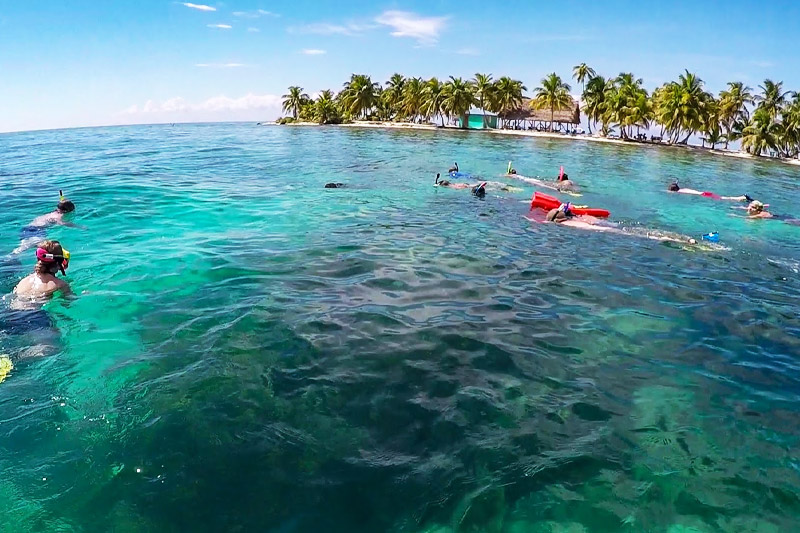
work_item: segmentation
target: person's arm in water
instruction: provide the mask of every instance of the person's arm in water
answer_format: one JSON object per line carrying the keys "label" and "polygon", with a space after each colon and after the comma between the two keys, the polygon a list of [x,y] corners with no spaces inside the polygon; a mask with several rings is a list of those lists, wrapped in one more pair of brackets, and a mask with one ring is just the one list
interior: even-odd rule
{"label": "person's arm in water", "polygon": [[723,200],[733,201],[740,202],[749,202],[753,200],[747,195],[743,195],[741,196],[721,196],[720,198]]}

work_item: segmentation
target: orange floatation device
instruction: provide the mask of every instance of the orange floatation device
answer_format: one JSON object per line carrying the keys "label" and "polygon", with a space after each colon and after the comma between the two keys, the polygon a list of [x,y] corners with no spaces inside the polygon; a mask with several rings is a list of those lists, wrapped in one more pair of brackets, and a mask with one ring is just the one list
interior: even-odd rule
{"label": "orange floatation device", "polygon": [[[540,209],[547,211],[558,208],[564,203],[557,198],[537,191],[533,195],[531,202],[531,210]],[[586,215],[601,218],[607,218],[611,215],[608,210],[596,208],[570,206],[570,211],[577,215]]]}

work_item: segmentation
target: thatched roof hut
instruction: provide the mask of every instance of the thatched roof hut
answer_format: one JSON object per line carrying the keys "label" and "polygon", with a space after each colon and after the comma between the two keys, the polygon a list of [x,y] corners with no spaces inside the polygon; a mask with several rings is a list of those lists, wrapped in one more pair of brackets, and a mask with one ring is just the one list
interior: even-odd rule
{"label": "thatched roof hut", "polygon": [[[531,98],[523,98],[522,106],[512,110],[507,113],[500,113],[499,116],[506,121],[518,121],[545,122],[549,123],[551,119],[551,113],[549,109],[535,110],[531,107]],[[580,124],[580,113],[579,104],[573,99],[574,106],[570,109],[566,110],[556,110],[553,116],[553,121],[557,123],[576,124]]]}

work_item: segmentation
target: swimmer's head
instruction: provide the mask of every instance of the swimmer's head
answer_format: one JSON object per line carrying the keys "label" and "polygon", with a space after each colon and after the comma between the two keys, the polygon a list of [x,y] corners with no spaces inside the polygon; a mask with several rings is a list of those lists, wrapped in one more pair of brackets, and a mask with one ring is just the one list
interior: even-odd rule
{"label": "swimmer's head", "polygon": [[63,276],[69,265],[70,253],[62,247],[59,241],[53,240],[47,240],[40,243],[37,247],[36,254],[37,261],[33,271],[38,274],[49,274],[54,275],[60,270]]}
{"label": "swimmer's head", "polygon": [[554,208],[549,211],[546,216],[545,220],[549,222],[562,222],[568,218],[568,216],[566,212],[560,208]]}
{"label": "swimmer's head", "polygon": [[747,210],[750,215],[754,215],[762,213],[764,209],[764,205],[761,201],[753,200],[748,206]]}
{"label": "swimmer's head", "polygon": [[569,181],[568,174],[564,173],[559,177],[558,181]]}
{"label": "swimmer's head", "polygon": [[477,186],[472,188],[472,194],[478,197],[484,197],[486,193],[485,184],[486,183],[482,183]]}
{"label": "swimmer's head", "polygon": [[56,210],[60,213],[64,214],[69,213],[75,210],[75,206],[73,202],[64,197],[63,192],[59,189],[59,202],[57,205]]}
{"label": "swimmer's head", "polygon": [[680,190],[680,188],[677,182],[673,182],[669,187],[668,190],[672,192],[676,192]]}

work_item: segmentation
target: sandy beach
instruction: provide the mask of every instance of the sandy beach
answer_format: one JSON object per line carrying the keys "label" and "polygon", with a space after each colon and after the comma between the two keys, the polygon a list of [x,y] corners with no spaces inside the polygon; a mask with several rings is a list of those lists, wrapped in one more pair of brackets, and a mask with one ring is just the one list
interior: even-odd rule
{"label": "sandy beach", "polygon": [[[480,130],[465,130],[458,128],[403,122],[375,122],[357,121],[352,123],[338,125],[339,127],[356,128],[415,130],[432,130],[467,131],[471,133],[496,135],[547,138],[571,141],[579,141],[612,144],[628,146],[653,147],[695,151],[711,155],[753,160],[769,161],[796,166],[800,166],[800,159],[785,159],[762,156],[758,158],[750,154],[744,152],[720,149],[712,149],[694,145],[677,145],[673,144],[629,141],[592,135],[568,135],[557,133],[523,130],[506,130],[502,129]],[[285,125],[292,126],[320,126],[313,122],[296,122]]]}

